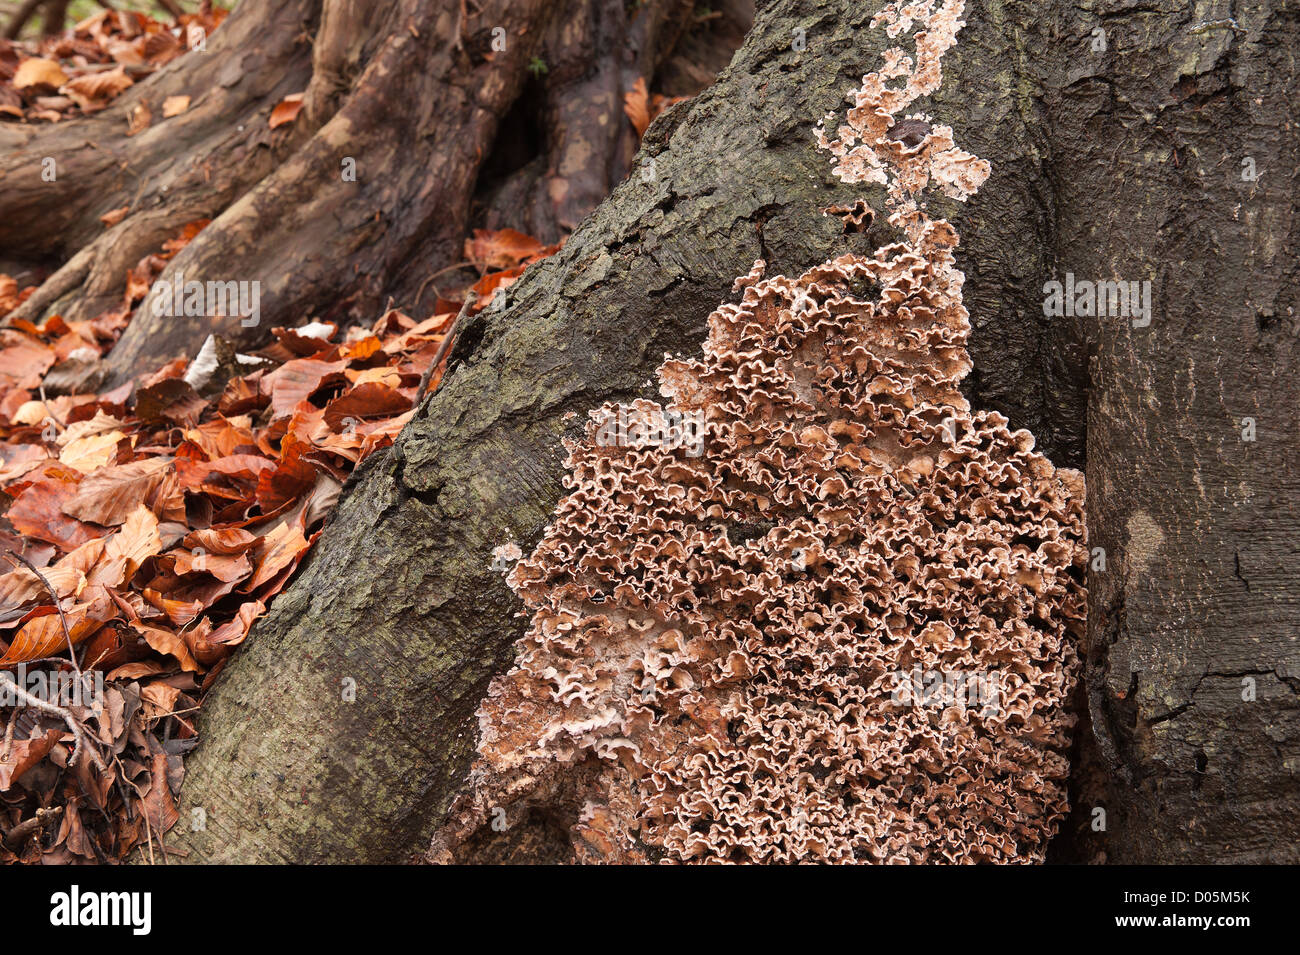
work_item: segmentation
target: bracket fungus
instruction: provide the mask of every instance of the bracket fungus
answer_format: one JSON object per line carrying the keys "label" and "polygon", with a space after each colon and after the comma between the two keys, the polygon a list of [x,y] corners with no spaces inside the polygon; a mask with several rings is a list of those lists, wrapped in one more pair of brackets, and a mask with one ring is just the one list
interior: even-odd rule
{"label": "bracket fungus", "polygon": [[[641,400],[631,407],[646,428],[620,445],[597,440],[614,406],[593,411],[584,439],[567,442],[568,492],[542,540],[507,578],[531,617],[512,668],[494,681],[478,712],[480,742],[467,785],[430,849],[431,860],[456,860],[491,818],[496,831],[539,809],[563,816],[577,861],[828,862],[999,862],[1040,860],[1065,809],[1073,694],[1085,611],[1083,479],[1033,451],[1034,438],[995,412],[971,411],[958,386],[971,367],[954,228],[925,214],[916,197],[931,183],[962,200],[987,178],[989,165],[953,146],[952,129],[916,115],[898,138],[899,112],[940,84],[939,60],[960,29],[963,3],[921,1],[881,12],[891,38],[918,26],[916,60],[892,48],[881,72],[866,76],[835,139],[820,134],[843,179],[886,186],[889,220],[904,237],[870,256],[844,255],[794,277],[764,277],[762,261],[736,283],[740,299],[713,312],[700,359],[665,359],[657,374],[667,405]],[[646,438],[688,414],[704,420],[702,454]],[[962,693],[911,693],[916,675],[949,686],[954,673],[997,686],[976,705]]]}

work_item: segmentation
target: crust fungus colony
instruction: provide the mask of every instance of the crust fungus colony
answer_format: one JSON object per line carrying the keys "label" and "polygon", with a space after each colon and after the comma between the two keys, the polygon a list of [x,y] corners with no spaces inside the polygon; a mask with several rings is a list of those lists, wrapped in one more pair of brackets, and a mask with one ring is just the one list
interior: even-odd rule
{"label": "crust fungus colony", "polygon": [[[667,359],[657,373],[667,406],[642,400],[623,412],[644,425],[620,445],[603,439],[613,406],[594,412],[584,440],[568,443],[569,493],[540,544],[508,577],[532,616],[511,671],[496,680],[479,708],[479,754],[466,789],[430,856],[451,860],[475,830],[507,828],[536,807],[566,807],[570,838],[579,861],[907,862],[1038,861],[1065,810],[1072,695],[1084,614],[1083,477],[1055,467],[998,413],[972,412],[957,387],[971,367],[953,227],[928,217],[914,198],[933,181],[950,196],[964,199],[988,177],[988,164],[952,146],[952,129],[901,111],[940,82],[939,61],[961,27],[962,2],[922,1],[880,13],[891,38],[918,26],[915,58],[890,49],[883,71],[866,76],[835,139],[821,135],[843,179],[886,186],[889,219],[906,237],[869,258],[845,255],[792,278],[762,278],[762,263],[736,284],[742,300],[713,312],[702,359]],[[698,457],[681,441],[655,440],[692,416],[704,424]]]}

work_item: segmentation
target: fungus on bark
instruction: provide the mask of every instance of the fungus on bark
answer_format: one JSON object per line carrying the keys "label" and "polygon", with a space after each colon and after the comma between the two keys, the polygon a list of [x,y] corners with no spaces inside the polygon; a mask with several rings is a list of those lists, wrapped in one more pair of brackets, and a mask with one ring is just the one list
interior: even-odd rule
{"label": "fungus on bark", "polygon": [[[971,368],[954,228],[925,214],[917,197],[931,183],[962,200],[987,179],[989,164],[954,147],[951,128],[901,111],[940,84],[940,60],[961,27],[962,0],[922,0],[879,13],[891,38],[918,26],[915,62],[898,47],[886,52],[883,70],[867,75],[835,137],[820,136],[845,181],[883,184],[889,220],[904,236],[870,258],[847,254],[792,278],[764,278],[762,261],[736,284],[742,298],[713,312],[701,359],[666,359],[657,374],[666,405],[646,401],[594,411],[583,439],[567,442],[570,491],[540,543],[507,578],[532,618],[511,670],[494,681],[478,712],[479,754],[466,788],[428,854],[435,862],[455,859],[490,819],[495,831],[540,808],[563,814],[579,861],[1038,861],[1065,810],[1072,695],[1085,614],[1083,477],[1033,452],[1034,438],[994,412],[972,412],[958,385]],[[995,700],[950,692],[954,675],[996,684]]]}

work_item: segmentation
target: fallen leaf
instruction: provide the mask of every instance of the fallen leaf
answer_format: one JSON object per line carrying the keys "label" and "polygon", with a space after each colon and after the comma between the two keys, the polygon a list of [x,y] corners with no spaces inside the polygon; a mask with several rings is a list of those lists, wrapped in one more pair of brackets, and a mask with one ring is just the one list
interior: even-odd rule
{"label": "fallen leaf", "polygon": [[472,238],[465,242],[465,257],[480,267],[496,268],[510,268],[525,260],[543,253],[546,247],[536,238],[509,228],[493,231],[475,229]]}
{"label": "fallen leaf", "polygon": [[146,505],[140,504],[126,519],[118,531],[106,539],[101,559],[86,574],[90,583],[114,587],[119,587],[131,578],[146,559],[159,553],[162,548],[158,519]]}
{"label": "fallen leaf", "polygon": [[164,118],[170,118],[182,114],[188,110],[191,101],[191,97],[187,95],[174,95],[166,98],[163,103],[162,114]]}
{"label": "fallen leaf", "polygon": [[191,653],[184,639],[179,635],[172,631],[150,626],[140,625],[135,628],[144,638],[151,648],[164,655],[174,657],[180,664],[183,670],[189,672],[197,672],[201,669]]}
{"label": "fallen leaf", "polygon": [[293,122],[302,108],[304,93],[289,94],[279,103],[275,106],[270,115],[269,124],[271,129]]}
{"label": "fallen leaf", "polygon": [[8,649],[0,660],[0,666],[7,666],[47,657],[66,649],[69,637],[74,646],[92,636],[109,620],[116,615],[116,607],[102,587],[88,588],[85,593],[91,597],[90,601],[64,611],[68,629],[65,633],[59,613],[52,612],[30,619],[17,633]]}
{"label": "fallen leaf", "polygon": [[127,136],[131,137],[143,131],[149,127],[152,121],[152,115],[147,103],[141,101],[132,108],[128,115],[128,127]]}
{"label": "fallen leaf", "polygon": [[631,91],[627,92],[624,97],[624,111],[639,136],[643,136],[651,121],[648,93],[645,78],[638,78],[635,82]]}
{"label": "fallen leaf", "polygon": [[12,85],[19,90],[35,87],[59,88],[68,82],[68,78],[56,61],[40,58],[29,58],[20,64],[13,78]]}
{"label": "fallen leaf", "polygon": [[86,476],[81,482],[75,494],[62,505],[61,512],[79,520],[106,525],[122,524],[132,512],[148,499],[163,481],[165,471],[171,466],[171,457],[155,457],[120,465],[103,467]]}
{"label": "fallen leaf", "polygon": [[21,776],[40,762],[57,743],[62,734],[62,728],[52,727],[34,738],[13,741],[7,759],[0,762],[0,791],[8,791]]}
{"label": "fallen leaf", "polygon": [[120,66],[114,70],[83,75],[67,82],[60,88],[60,92],[70,97],[87,113],[100,110],[108,106],[111,100],[133,84],[131,77]]}
{"label": "fallen leaf", "polygon": [[207,637],[207,642],[213,644],[236,645],[243,642],[256,619],[263,615],[267,609],[260,600],[252,600],[241,605],[234,619],[213,630]]}
{"label": "fallen leaf", "polygon": [[289,414],[299,402],[308,398],[326,382],[343,379],[343,372],[347,365],[347,361],[327,362],[312,359],[296,359],[284,363],[281,367],[264,376],[262,380],[262,391],[270,395],[273,416],[278,417]]}
{"label": "fallen leaf", "polygon": [[61,510],[63,504],[73,499],[78,485],[57,477],[48,477],[31,484],[18,496],[5,515],[14,528],[25,536],[48,542],[68,551],[103,535],[105,529],[87,524],[66,515]]}
{"label": "fallen leaf", "polygon": [[118,445],[124,438],[122,431],[111,431],[100,434],[94,434],[72,441],[65,445],[59,454],[60,462],[85,474],[116,461]]}
{"label": "fallen leaf", "polygon": [[110,211],[100,217],[101,223],[110,228],[121,222],[125,217],[130,208],[128,205]]}
{"label": "fallen leaf", "polygon": [[151,763],[151,786],[143,801],[146,817],[156,838],[170,829],[179,818],[167,781],[167,758],[164,752],[160,751],[153,755]]}

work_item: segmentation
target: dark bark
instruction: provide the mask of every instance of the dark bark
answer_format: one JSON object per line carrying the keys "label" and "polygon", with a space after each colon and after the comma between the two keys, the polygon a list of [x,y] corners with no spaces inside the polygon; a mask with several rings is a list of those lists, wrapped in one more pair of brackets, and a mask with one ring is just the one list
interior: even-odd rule
{"label": "dark bark", "polygon": [[[1202,15],[1171,2],[1105,18],[1113,55],[1057,79],[1044,100],[1057,155],[1057,270],[1152,280],[1154,313],[1150,328],[1131,328],[1121,320],[1097,322],[1090,336],[1088,462],[1090,534],[1110,557],[1106,574],[1091,575],[1089,704],[1097,740],[1110,774],[1108,833],[1101,843],[1116,862],[1300,862],[1297,755],[1300,750],[1300,577],[1296,573],[1299,384],[1296,302],[1300,276],[1300,133],[1294,121],[1300,14],[1291,4],[1215,5]],[[1256,441],[1242,441],[1245,416],[1255,419]],[[1245,159],[1253,160],[1260,178],[1243,181]]]}

